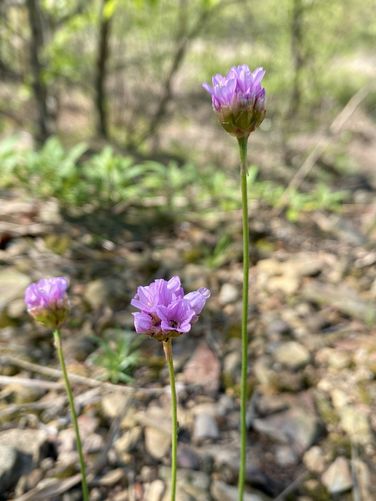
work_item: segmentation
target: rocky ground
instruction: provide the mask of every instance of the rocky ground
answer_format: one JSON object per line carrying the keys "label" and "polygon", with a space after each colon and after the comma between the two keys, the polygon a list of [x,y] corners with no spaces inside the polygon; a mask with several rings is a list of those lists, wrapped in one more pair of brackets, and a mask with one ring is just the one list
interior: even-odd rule
{"label": "rocky ground", "polygon": [[[179,501],[235,501],[239,450],[238,427],[239,418],[241,250],[241,220],[238,211],[223,213],[215,211],[175,218],[134,210],[69,215],[60,210],[54,200],[44,203],[28,199],[20,192],[1,193],[0,218],[0,384],[0,499],[78,501],[80,497],[78,465],[68,408],[50,334],[26,318],[22,297],[26,284],[42,276],[63,274],[71,278],[72,316],[63,331],[63,341],[79,412],[92,501],[168,501],[170,430],[168,377],[160,344],[146,338],[142,346],[142,357],[132,385],[97,383],[103,373],[91,360],[97,346],[92,336],[111,337],[115,329],[132,330],[130,300],[138,286],[158,276],[180,275],[187,291],[206,285],[213,292],[204,314],[191,333],[174,341],[179,405]],[[250,355],[249,451],[246,501],[277,500],[322,501],[334,499],[365,501],[376,498],[375,443],[376,349],[376,226],[375,180],[365,168],[366,187],[359,182],[352,187],[352,200],[337,214],[313,211],[292,224],[283,216],[255,201],[251,208],[252,272],[251,276]],[[221,231],[231,237],[231,243],[217,259],[208,259]],[[366,149],[353,142],[349,147],[367,168]],[[367,147],[376,144],[372,135]]]}

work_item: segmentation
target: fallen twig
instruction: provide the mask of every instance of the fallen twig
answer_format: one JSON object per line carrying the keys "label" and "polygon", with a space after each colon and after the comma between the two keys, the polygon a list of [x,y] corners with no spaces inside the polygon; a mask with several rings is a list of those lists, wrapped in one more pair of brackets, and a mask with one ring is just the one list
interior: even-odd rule
{"label": "fallen twig", "polygon": [[13,376],[4,376],[0,375],[0,385],[19,384],[23,386],[50,389],[59,389],[64,387],[62,383],[46,381],[38,379],[32,379],[23,377]]}
{"label": "fallen twig", "polygon": [[[81,384],[92,387],[99,387],[127,393],[131,394],[135,394],[139,393],[144,394],[156,394],[165,392],[165,388],[138,388],[110,383],[79,375],[70,372],[69,375],[70,380],[74,383]],[[17,367],[52,378],[62,378],[62,373],[60,370],[47,367],[20,359],[11,355],[0,356],[0,365],[5,363],[17,366]],[[16,382],[15,377],[1,376],[1,378],[8,378],[7,384],[10,382]],[[58,388],[63,387],[62,383],[55,383],[43,382],[45,386],[50,385],[59,385]],[[36,381],[31,379],[30,380],[25,378],[25,381]]]}
{"label": "fallen twig", "polygon": [[273,501],[284,501],[287,495],[288,495],[295,491],[306,478],[308,476],[308,472],[304,471],[303,473],[299,475],[296,479],[283,490]]}
{"label": "fallen twig", "polygon": [[47,479],[43,481],[36,487],[20,497],[12,499],[14,501],[45,501],[54,497],[67,491],[76,485],[81,481],[81,474],[77,474],[67,479]]}

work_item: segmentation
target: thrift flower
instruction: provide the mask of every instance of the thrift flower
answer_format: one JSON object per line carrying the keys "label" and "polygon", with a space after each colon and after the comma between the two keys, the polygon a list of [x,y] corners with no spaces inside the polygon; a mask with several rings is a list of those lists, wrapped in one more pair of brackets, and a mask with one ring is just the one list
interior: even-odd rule
{"label": "thrift flower", "polygon": [[38,322],[50,328],[58,328],[63,322],[67,315],[69,307],[69,300],[66,292],[69,284],[68,280],[63,277],[56,277],[52,278],[44,278],[36,282],[29,285],[26,290],[24,298],[28,313]]}
{"label": "thrift flower", "polygon": [[218,74],[212,78],[212,87],[206,83],[202,85],[206,91],[212,96],[212,105],[223,128],[232,135],[238,138],[248,138],[249,134],[257,128],[262,122],[266,113],[265,104],[265,89],[262,87],[261,82],[265,74],[264,68],[258,68],[252,72],[246,64],[240,66],[232,67],[226,76]]}
{"label": "thrift flower", "polygon": [[207,300],[210,296],[210,290],[203,288],[185,295],[179,277],[175,276],[168,281],[161,279],[157,279],[149,285],[138,287],[137,292],[131,302],[132,305],[141,311],[133,313],[135,329],[137,333],[143,333],[155,338],[160,341],[164,341],[190,331],[192,323],[196,322],[199,315],[203,309]]}

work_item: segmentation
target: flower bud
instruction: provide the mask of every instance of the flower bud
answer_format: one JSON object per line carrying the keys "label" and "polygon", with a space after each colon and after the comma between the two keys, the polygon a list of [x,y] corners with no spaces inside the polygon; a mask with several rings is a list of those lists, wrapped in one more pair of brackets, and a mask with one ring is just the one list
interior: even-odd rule
{"label": "flower bud", "polygon": [[203,84],[204,89],[212,96],[212,104],[214,109],[223,128],[229,133],[239,139],[245,138],[261,124],[265,116],[266,111],[265,106],[265,90],[260,84],[266,72],[261,68],[258,68],[252,73],[247,65],[240,65],[242,66],[232,67],[226,76],[218,74],[212,78],[212,87],[207,84]]}
{"label": "flower bud", "polygon": [[63,277],[56,277],[52,278],[45,278],[29,285],[26,289],[24,298],[28,313],[38,322],[50,328],[58,328],[64,321],[67,315],[69,308],[69,301],[66,291],[68,287],[69,283],[67,279]]}

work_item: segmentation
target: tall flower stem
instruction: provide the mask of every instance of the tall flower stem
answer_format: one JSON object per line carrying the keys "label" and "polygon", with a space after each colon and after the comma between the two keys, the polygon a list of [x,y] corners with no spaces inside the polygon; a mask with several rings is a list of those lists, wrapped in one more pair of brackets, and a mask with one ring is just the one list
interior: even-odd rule
{"label": "tall flower stem", "polygon": [[172,344],[171,339],[166,340],[168,341],[163,341],[163,347],[166,359],[168,365],[170,382],[171,392],[171,408],[172,430],[171,462],[171,501],[175,501],[176,497],[176,484],[177,462],[177,437],[178,433],[177,410],[177,404],[174,369],[173,363],[172,350]]}
{"label": "tall flower stem", "polygon": [[247,144],[248,138],[238,138],[241,166],[241,181],[242,203],[242,223],[243,245],[243,281],[242,304],[242,317],[241,340],[242,348],[241,389],[240,422],[241,436],[240,465],[238,483],[238,500],[243,501],[246,472],[247,427],[246,424],[246,410],[248,391],[247,377],[248,375],[248,301],[249,279],[249,236],[248,213],[247,178]]}
{"label": "tall flower stem", "polygon": [[60,332],[57,328],[54,332],[54,341],[62,371],[67,395],[70,408],[71,416],[75,434],[77,447],[79,458],[81,474],[83,501],[89,501],[89,496],[87,483],[86,476],[86,470],[83,453],[77,417],[75,409],[73,393],[70,384],[66,367],[62,348],[62,344]]}

